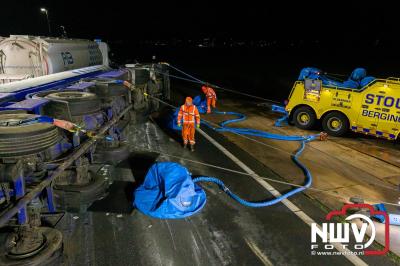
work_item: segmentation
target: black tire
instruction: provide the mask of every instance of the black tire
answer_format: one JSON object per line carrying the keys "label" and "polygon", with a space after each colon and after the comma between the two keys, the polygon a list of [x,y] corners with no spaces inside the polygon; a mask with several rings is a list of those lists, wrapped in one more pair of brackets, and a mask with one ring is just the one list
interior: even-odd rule
{"label": "black tire", "polygon": [[68,111],[66,104],[62,102],[68,102],[70,112],[72,116],[81,116],[87,114],[91,114],[99,111],[101,107],[101,103],[99,98],[95,94],[86,92],[72,91],[61,91],[59,92],[55,92],[48,94],[45,98],[52,100],[54,100],[50,106],[46,110],[46,114],[50,115],[57,118],[65,118],[65,116]]}
{"label": "black tire", "polygon": [[130,153],[130,151],[128,145],[121,145],[120,147],[112,148],[107,147],[103,147],[99,144],[96,148],[96,151],[94,155],[94,162],[100,164],[106,164],[117,165],[121,162],[129,157]]}
{"label": "black tire", "polygon": [[347,117],[343,114],[339,112],[332,112],[330,113],[329,113],[325,116],[324,117],[322,121],[322,126],[325,132],[332,136],[337,136],[337,137],[345,135],[348,132],[349,128],[349,121]]}
{"label": "black tire", "polygon": [[110,185],[109,181],[105,179],[102,175],[89,172],[93,179],[88,184],[82,185],[54,185],[54,197],[57,208],[64,211],[73,212],[86,212],[87,208],[94,202],[106,196],[107,194],[107,190]]}
{"label": "black tire", "polygon": [[299,128],[308,130],[313,128],[317,120],[315,113],[312,108],[305,106],[303,106],[296,109],[293,115],[293,120],[295,125]]}
{"label": "black tire", "polygon": [[28,114],[0,114],[0,158],[20,156],[35,154],[45,150],[58,142],[59,138],[59,133],[57,128],[53,124],[43,123],[19,124],[24,120],[28,120],[37,117],[36,115]]}
{"label": "black tire", "polygon": [[129,90],[122,84],[116,84],[114,80],[108,79],[104,79],[102,80],[94,80],[95,85],[89,88],[90,92],[95,94],[101,98],[105,98],[117,96],[128,96]]}

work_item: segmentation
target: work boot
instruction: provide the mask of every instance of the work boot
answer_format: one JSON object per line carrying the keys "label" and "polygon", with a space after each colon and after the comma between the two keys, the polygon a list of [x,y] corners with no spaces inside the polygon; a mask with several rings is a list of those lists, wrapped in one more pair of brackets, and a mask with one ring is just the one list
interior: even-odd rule
{"label": "work boot", "polygon": [[195,151],[194,146],[194,144],[191,144],[190,147],[191,152],[194,152]]}

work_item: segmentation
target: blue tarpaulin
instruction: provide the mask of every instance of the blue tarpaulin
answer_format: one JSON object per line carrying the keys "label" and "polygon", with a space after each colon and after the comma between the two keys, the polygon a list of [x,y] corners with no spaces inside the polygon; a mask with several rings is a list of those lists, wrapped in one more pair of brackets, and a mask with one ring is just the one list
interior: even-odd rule
{"label": "blue tarpaulin", "polygon": [[321,71],[320,69],[311,67],[306,67],[302,69],[299,75],[298,80],[311,79],[318,79],[320,77]]}
{"label": "blue tarpaulin", "polygon": [[176,219],[190,216],[200,211],[204,206],[206,202],[206,195],[202,188],[192,182],[192,178],[188,170],[179,164],[171,162],[160,162],[153,165],[149,170],[142,185],[137,188],[134,192],[134,206],[144,214],[155,218],[168,219]]}
{"label": "blue tarpaulin", "polygon": [[332,77],[328,74],[321,71],[320,69],[311,67],[306,67],[301,70],[298,80],[311,79],[316,79],[321,80],[323,85],[339,87],[351,89],[360,89],[376,79],[374,77],[368,76],[366,70],[363,68],[358,68],[354,69],[347,80],[342,81]]}
{"label": "blue tarpaulin", "polygon": [[193,103],[197,108],[200,114],[205,114],[207,111],[207,100],[198,95],[199,96],[194,97],[193,102]]}
{"label": "blue tarpaulin", "polygon": [[363,78],[365,78],[367,74],[366,69],[362,68],[358,68],[354,69],[349,78],[349,80],[352,80],[356,82],[360,82]]}
{"label": "blue tarpaulin", "polygon": [[168,128],[178,131],[181,131],[182,128],[177,126],[177,119],[179,111],[179,108],[176,108],[173,112],[169,113],[169,114],[166,121],[167,121],[167,124]]}
{"label": "blue tarpaulin", "polygon": [[375,78],[371,76],[367,76],[361,80],[360,85],[362,87],[366,86],[367,85],[375,80]]}

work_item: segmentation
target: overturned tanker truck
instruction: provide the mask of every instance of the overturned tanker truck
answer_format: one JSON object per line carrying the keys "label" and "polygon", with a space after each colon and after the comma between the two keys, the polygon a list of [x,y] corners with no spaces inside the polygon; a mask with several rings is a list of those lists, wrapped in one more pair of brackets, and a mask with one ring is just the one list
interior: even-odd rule
{"label": "overturned tanker truck", "polygon": [[80,68],[97,65],[109,65],[108,50],[108,45],[99,39],[94,41],[82,39],[74,39],[50,37],[42,37],[26,35],[11,35],[6,38],[0,38],[0,83],[8,83],[29,78],[47,75]]}
{"label": "overturned tanker truck", "polygon": [[[40,265],[55,264],[62,258],[63,236],[49,221],[51,216],[63,212],[83,212],[93,202],[105,196],[110,180],[98,174],[103,167],[115,164],[124,159],[129,153],[124,136],[129,123],[158,109],[159,102],[151,99],[151,94],[168,101],[169,94],[169,79],[163,64],[133,64],[120,69],[112,69],[103,65],[93,66],[0,85],[0,250],[0,265]],[[123,85],[123,81],[129,81],[132,85],[129,89]]]}

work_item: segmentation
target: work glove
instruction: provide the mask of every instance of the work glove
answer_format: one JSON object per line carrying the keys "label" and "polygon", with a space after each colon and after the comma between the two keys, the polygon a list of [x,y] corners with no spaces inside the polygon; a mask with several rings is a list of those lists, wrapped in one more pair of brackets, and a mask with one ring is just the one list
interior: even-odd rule
{"label": "work glove", "polygon": [[200,128],[200,124],[197,124],[197,128]]}
{"label": "work glove", "polygon": [[176,125],[179,127],[181,127],[181,124],[179,123]]}

